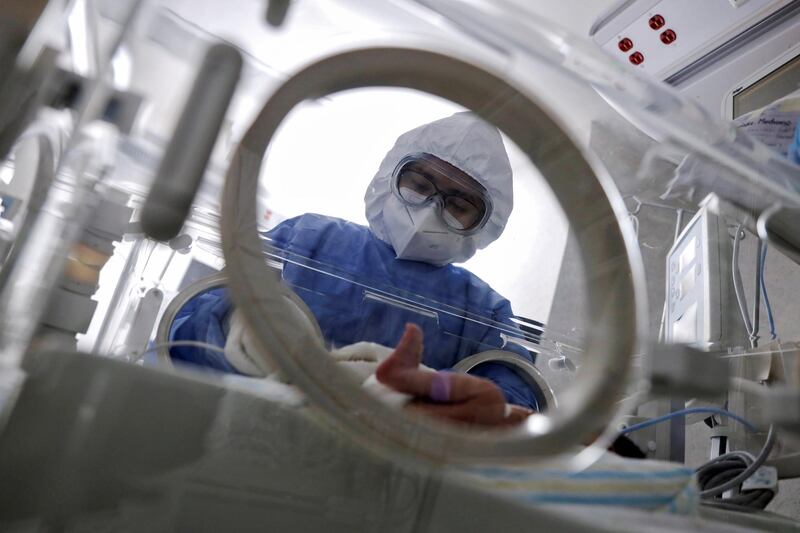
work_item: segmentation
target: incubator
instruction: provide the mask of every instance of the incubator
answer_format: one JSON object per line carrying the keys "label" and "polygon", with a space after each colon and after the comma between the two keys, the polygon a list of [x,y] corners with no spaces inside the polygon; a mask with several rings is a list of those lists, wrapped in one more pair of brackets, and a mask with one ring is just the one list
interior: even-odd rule
{"label": "incubator", "polygon": [[[518,1],[347,0],[327,2],[144,0],[13,1],[0,9],[0,201],[0,523],[9,530],[283,530],[450,531],[547,527],[560,530],[798,530],[794,480],[800,472],[800,354],[794,336],[796,263],[800,257],[800,168],[748,122],[786,108],[770,107],[734,121],[656,78],[689,80],[687,65],[737,31],[728,18],[717,41],[698,41],[693,51],[638,63],[613,57],[625,40],[650,38],[636,23],[660,16],[657,3],[623,2],[593,27],[592,40],[564,31]],[[414,369],[491,380],[503,395],[505,410],[530,409],[518,424],[467,425],[429,414],[446,405],[451,390],[420,395],[388,386],[379,371],[397,352],[406,323],[416,324],[423,337]],[[471,183],[467,169],[481,146],[463,154],[455,173],[427,152],[390,159],[406,132],[441,119],[466,116],[496,135],[509,169],[507,192],[490,180]],[[489,226],[496,232],[450,265],[405,259],[374,221],[389,216],[391,200],[408,212],[428,206],[464,243]],[[794,14],[788,3],[748,1],[739,13],[743,25]],[[402,195],[400,176],[409,167],[434,186],[427,199]],[[473,226],[452,218],[459,204],[480,211]]]}

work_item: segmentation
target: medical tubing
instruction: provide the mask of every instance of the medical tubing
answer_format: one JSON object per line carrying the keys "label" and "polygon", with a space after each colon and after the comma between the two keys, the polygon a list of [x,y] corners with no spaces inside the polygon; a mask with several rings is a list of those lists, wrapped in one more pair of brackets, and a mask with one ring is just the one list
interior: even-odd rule
{"label": "medical tubing", "polygon": [[[752,475],[766,460],[774,445],[776,438],[774,427],[770,426],[766,441],[760,453],[748,467],[738,475],[724,483],[716,487],[701,491],[699,496],[706,498],[719,495],[738,486]],[[728,458],[728,453],[716,458],[697,469],[698,474],[702,470]]]}
{"label": "medical tubing", "polygon": [[774,498],[775,494],[771,489],[754,489],[740,495],[722,499],[722,501],[728,504],[747,508],[762,509]]}
{"label": "medical tubing", "polygon": [[708,407],[693,407],[680,410],[649,420],[635,424],[621,430],[620,434],[624,435],[664,422],[676,417],[696,413],[704,413],[715,414],[735,420],[743,425],[749,430],[753,432],[757,431],[757,428],[747,420],[735,414],[723,409]]}
{"label": "medical tubing", "polygon": [[748,336],[752,340],[752,336],[753,330],[751,321],[747,310],[747,306],[743,292],[744,292],[738,264],[740,242],[742,233],[742,226],[740,223],[736,229],[733,245],[732,260],[732,276],[735,293],[741,316]]}
{"label": "medical tubing", "polygon": [[756,507],[752,505],[745,506],[736,504],[731,504],[727,503],[727,500],[704,500],[700,503],[705,507],[711,507],[726,510],[740,512],[754,512],[767,506],[765,503],[763,507]]}
{"label": "medical tubing", "polygon": [[673,244],[677,242],[682,228],[683,217],[684,213],[683,209],[676,209],[676,223],[673,241]]}
{"label": "medical tubing", "polygon": [[762,254],[761,254],[763,242],[759,237],[757,240],[756,267],[754,283],[755,287],[755,293],[753,305],[752,320],[752,326],[751,341],[752,347],[757,347],[759,338],[760,324],[761,289],[760,280],[760,274],[762,267]]}
{"label": "medical tubing", "polygon": [[201,348],[222,353],[225,353],[225,348],[209,343],[198,341],[182,340],[180,341],[173,341],[155,344],[148,347],[140,353],[134,353],[131,358],[131,362],[134,363],[138,362],[145,354],[159,350],[163,348],[168,348],[181,346]]}
{"label": "medical tubing", "polygon": [[[754,460],[752,456],[747,457],[731,457],[700,468],[697,475],[699,488],[717,485],[726,482],[745,470]],[[775,490],[764,488],[752,488],[727,498],[703,498],[702,505],[722,505],[732,510],[743,512],[764,509],[775,496]]]}
{"label": "medical tubing", "polygon": [[637,216],[633,214],[629,213],[629,219],[632,225],[635,234],[638,240],[639,234],[639,220]]}
{"label": "medical tubing", "polygon": [[768,246],[768,243],[764,242],[761,251],[761,261],[759,275],[759,281],[763,298],[767,313],[769,323],[771,340],[773,340],[777,338],[776,328],[772,308],[769,299],[765,281],[765,274],[766,258]]}

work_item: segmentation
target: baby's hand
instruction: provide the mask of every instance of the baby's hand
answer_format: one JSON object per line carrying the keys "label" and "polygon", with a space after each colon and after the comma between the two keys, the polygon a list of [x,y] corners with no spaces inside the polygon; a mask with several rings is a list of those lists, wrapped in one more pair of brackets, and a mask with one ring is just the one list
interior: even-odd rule
{"label": "baby's hand", "polygon": [[423,351],[423,333],[417,325],[407,324],[404,334],[393,353],[377,367],[376,376],[379,382],[400,392],[412,395],[415,399],[408,406],[432,416],[469,424],[486,425],[490,426],[519,424],[532,412],[522,407],[507,405],[503,393],[495,384],[488,380],[465,374],[443,371],[433,372],[419,368]]}

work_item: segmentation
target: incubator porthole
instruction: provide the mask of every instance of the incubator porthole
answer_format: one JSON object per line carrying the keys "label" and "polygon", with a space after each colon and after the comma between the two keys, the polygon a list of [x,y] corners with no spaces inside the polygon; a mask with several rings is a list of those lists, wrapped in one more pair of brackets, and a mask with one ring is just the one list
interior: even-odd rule
{"label": "incubator porthole", "polygon": [[[601,180],[576,146],[530,94],[520,92],[487,68],[424,49],[377,47],[351,50],[320,60],[294,75],[270,97],[233,157],[224,197],[223,240],[232,297],[252,333],[253,350],[271,361],[305,393],[311,403],[369,445],[425,460],[465,461],[530,459],[563,451],[564,437],[590,442],[617,409],[616,399],[622,396],[637,327],[630,257]],[[512,354],[531,354],[545,337],[555,352],[576,344],[593,355],[578,365],[588,371],[580,387],[569,387],[572,376],[551,370],[546,355],[539,366],[552,380],[565,379],[568,390],[562,407],[548,411],[548,423],[495,432],[473,431],[395,409],[374,398],[328,354],[337,345],[330,338],[353,311],[336,307],[351,304],[354,297],[370,319],[359,322],[364,337],[350,336],[341,345],[363,340],[392,348],[401,335],[403,323],[386,322],[387,310],[402,309],[402,322],[429,323],[431,328],[422,327],[426,339],[436,327],[448,335],[446,322],[456,315],[462,324],[481,323],[480,315],[438,298],[421,298],[407,287],[348,272],[346,260],[327,264],[323,253],[309,255],[297,235],[321,235],[352,223],[375,226],[376,210],[370,208],[370,195],[393,194],[388,182],[404,169],[389,156],[381,160],[397,134],[435,119],[465,112],[479,124],[499,128],[513,158],[527,159],[570,225],[570,237],[578,239],[585,264],[617,265],[603,270],[582,270],[589,278],[586,313],[595,318],[577,338],[546,338],[536,320],[511,320],[496,333],[498,342],[474,349],[473,354],[493,349]],[[370,99],[391,108],[392,98],[424,101],[430,108],[413,116],[401,117],[387,141],[373,136],[374,145],[337,149],[342,143],[314,138],[338,133],[319,119],[327,112],[347,117],[354,103],[368,110]],[[322,308],[322,340],[293,323],[273,294],[288,282],[314,312]],[[434,185],[426,200],[411,205],[404,196],[397,199],[397,212],[409,217],[419,205],[430,206],[430,224],[447,224],[447,209],[440,203],[442,180],[427,166],[424,178]],[[272,214],[290,213],[288,226],[298,225],[298,232],[279,228],[273,235],[252,201],[259,186],[273,194]],[[383,241],[392,254],[417,260],[420,248],[387,231]],[[290,136],[300,136],[305,124],[310,146],[322,146],[322,151],[298,157],[284,149]],[[290,210],[293,186],[312,191],[307,203]],[[308,273],[323,271],[336,280],[330,295],[323,294],[325,284]],[[355,123],[376,120],[386,117],[375,110],[349,117]],[[317,168],[319,194],[299,177]],[[265,268],[265,252],[284,266],[280,270]],[[615,394],[599,393],[599,380],[608,386],[611,371]],[[510,238],[518,247],[522,238],[511,230],[514,214],[507,218]],[[348,260],[359,252],[352,250],[328,250]],[[499,282],[510,273],[508,263],[488,285]],[[473,255],[467,250],[467,259],[491,255],[491,245]],[[341,168],[365,178],[342,178]],[[626,335],[610,334],[624,322]],[[601,295],[611,289],[616,295],[612,302]],[[458,267],[471,267],[470,261],[457,260]],[[485,209],[479,200],[471,200],[470,206]],[[511,208],[497,201],[496,212]],[[531,200],[519,193],[520,206]],[[552,353],[561,357],[577,358],[574,354]],[[429,151],[447,148],[433,144]],[[454,161],[466,168],[470,161]],[[455,83],[469,76],[470,83]],[[269,246],[271,241],[290,246]],[[571,178],[569,186],[559,175]]]}

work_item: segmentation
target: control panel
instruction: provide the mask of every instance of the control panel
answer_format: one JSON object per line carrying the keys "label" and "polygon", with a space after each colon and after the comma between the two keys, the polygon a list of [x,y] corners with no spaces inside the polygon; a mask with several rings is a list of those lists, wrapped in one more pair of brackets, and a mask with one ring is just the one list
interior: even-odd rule
{"label": "control panel", "polygon": [[590,32],[594,41],[613,56],[663,80],[731,39],[746,30],[787,4],[789,0],[635,0],[606,18],[598,21]]}
{"label": "control panel", "polygon": [[699,349],[704,349],[713,344],[729,339],[728,314],[731,310],[731,272],[730,268],[732,247],[726,224],[723,219],[715,215],[703,206],[681,233],[667,256],[667,303],[665,327],[665,339],[667,343],[689,344]]}

